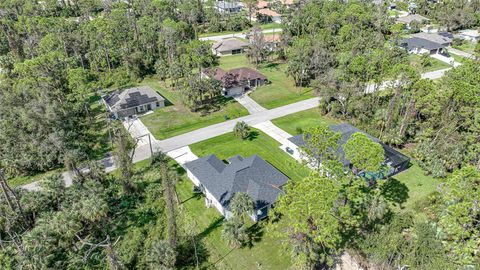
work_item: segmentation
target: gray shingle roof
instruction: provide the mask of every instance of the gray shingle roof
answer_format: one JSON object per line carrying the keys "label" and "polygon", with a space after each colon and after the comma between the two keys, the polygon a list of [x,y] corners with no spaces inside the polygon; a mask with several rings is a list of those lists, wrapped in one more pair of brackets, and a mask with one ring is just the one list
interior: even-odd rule
{"label": "gray shingle roof", "polygon": [[409,50],[417,49],[418,48],[422,48],[428,50],[433,50],[443,48],[445,48],[445,45],[422,38],[416,37],[411,37],[413,38],[409,38],[401,40],[400,43],[401,46],[406,48]]}
{"label": "gray shingle roof", "polygon": [[158,101],[164,101],[165,99],[154,90],[147,86],[141,86],[139,87],[130,88],[122,91],[116,91],[109,94],[104,97],[103,98],[110,108],[114,111],[122,110],[139,106],[145,104]]}
{"label": "gray shingle roof", "polygon": [[214,155],[209,155],[187,163],[184,165],[218,201],[227,209],[229,209],[229,203],[236,192],[244,192],[250,195],[256,205],[255,209],[260,209],[266,206],[272,205],[276,200],[279,194],[283,193],[281,187],[287,183],[288,177],[263,159],[256,155],[244,158],[239,155],[229,158],[229,164],[226,164]]}
{"label": "gray shingle roof", "polygon": [[422,22],[430,20],[429,19],[425,17],[418,14],[411,14],[406,16],[397,18],[396,22],[401,23],[409,24],[414,21],[418,22]]}
{"label": "gray shingle roof", "polygon": [[[343,146],[353,134],[359,132],[364,134],[368,136],[373,141],[381,144],[385,152],[385,163],[393,167],[397,167],[404,163],[409,163],[410,159],[406,156],[397,151],[389,146],[383,143],[378,139],[366,133],[347,123],[343,123],[336,125],[330,125],[330,127],[333,131],[342,133],[338,143],[339,146],[337,150],[337,154],[341,161],[345,167],[350,167],[350,162],[346,158],[344,153]],[[306,146],[304,139],[303,134],[300,134],[287,139],[298,147],[302,147]]]}
{"label": "gray shingle roof", "polygon": [[216,51],[222,52],[234,50],[242,49],[249,45],[245,42],[241,40],[234,38],[228,38],[230,39],[225,39],[217,42],[213,44],[212,48]]}
{"label": "gray shingle roof", "polygon": [[240,3],[235,1],[236,2],[234,2],[219,1],[215,3],[216,6],[221,9],[241,9],[243,7]]}
{"label": "gray shingle roof", "polygon": [[447,32],[431,33],[427,33],[422,32],[418,33],[412,34],[412,37],[416,37],[424,39],[437,43],[444,45],[446,45],[450,44],[453,40],[453,34]]}

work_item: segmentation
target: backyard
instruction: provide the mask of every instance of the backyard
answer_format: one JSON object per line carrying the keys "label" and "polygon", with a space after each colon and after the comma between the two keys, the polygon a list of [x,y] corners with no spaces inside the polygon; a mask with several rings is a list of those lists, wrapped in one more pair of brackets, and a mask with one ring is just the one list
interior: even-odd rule
{"label": "backyard", "polygon": [[140,117],[142,121],[154,135],[156,139],[160,140],[181,134],[207,126],[231,119],[243,116],[248,115],[248,111],[245,109],[233,99],[221,99],[218,105],[219,109],[213,112],[203,115],[197,112],[192,112],[182,105],[181,98],[179,93],[161,86],[159,82],[153,79],[146,79],[140,84],[150,86],[161,94],[167,100],[165,108],[157,109],[152,113]]}
{"label": "backyard", "polygon": [[[271,83],[257,88],[250,95],[253,99],[265,108],[269,109],[285,105],[307,99],[313,97],[313,90],[309,88],[296,87],[292,78],[287,76],[285,72],[286,64],[273,62],[271,63],[266,63],[261,65],[258,69]],[[225,70],[242,67],[250,67],[254,68],[254,66],[248,62],[245,55],[236,55],[234,56],[229,56],[220,58],[220,67]]]}
{"label": "backyard", "polygon": [[474,53],[474,48],[475,50],[476,43],[468,41],[462,41],[462,44],[459,45],[457,44],[452,45],[453,48],[466,52],[472,54]]}

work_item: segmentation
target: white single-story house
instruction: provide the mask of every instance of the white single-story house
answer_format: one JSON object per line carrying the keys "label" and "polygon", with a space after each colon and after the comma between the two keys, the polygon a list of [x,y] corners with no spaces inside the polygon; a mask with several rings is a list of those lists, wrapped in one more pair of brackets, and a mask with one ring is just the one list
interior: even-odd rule
{"label": "white single-story house", "polygon": [[[330,128],[335,132],[342,133],[338,143],[337,155],[345,168],[351,168],[350,161],[346,159],[345,154],[343,150],[343,146],[354,133],[360,132],[368,136],[371,140],[380,144],[383,148],[385,152],[385,160],[384,164],[388,165],[390,170],[383,176],[391,176],[407,169],[410,163],[410,158],[404,155],[387,145],[383,143],[378,139],[366,133],[347,123],[343,123],[336,125],[330,125]],[[300,134],[287,139],[287,143],[281,146],[281,149],[285,151],[298,161],[309,161],[309,158],[305,156],[304,147],[309,147],[306,141],[309,140],[305,138],[304,134]]]}
{"label": "white single-story house", "polygon": [[480,41],[480,35],[478,30],[474,30],[470,29],[468,30],[461,30],[457,35],[458,39],[459,38],[473,42],[477,42]]}
{"label": "white single-story house", "polygon": [[223,86],[222,95],[227,96],[234,96],[243,94],[244,92],[262,85],[266,83],[267,79],[263,74],[254,69],[246,67],[237,68],[226,71],[220,68],[208,69],[203,70],[201,76],[204,78],[213,78],[217,80],[221,81]]}
{"label": "white single-story house", "polygon": [[237,1],[233,0],[235,1],[218,1],[214,3],[214,8],[221,13],[228,14],[232,14],[240,12],[243,8],[243,4],[241,2]]}
{"label": "white single-story house", "polygon": [[408,53],[419,54],[439,54],[444,53],[446,46],[439,43],[435,42],[422,38],[416,37],[411,37],[413,38],[409,38],[401,40],[399,44],[400,46],[408,51]]}
{"label": "white single-story house", "polygon": [[118,90],[101,97],[108,110],[114,118],[124,118],[154,110],[165,106],[165,99],[154,90],[147,86],[141,86],[122,90]]}
{"label": "white single-story house", "polygon": [[248,45],[248,43],[238,39],[234,38],[228,38],[230,39],[225,39],[217,42],[212,45],[212,50],[215,55],[219,56],[234,55],[243,53],[245,49]]}
{"label": "white single-story house", "polygon": [[287,183],[288,177],[260,157],[256,155],[244,158],[239,155],[229,158],[227,162],[222,161],[216,155],[209,155],[184,164],[188,176],[196,187],[205,195],[205,203],[207,207],[215,207],[227,220],[233,216],[229,205],[231,200],[237,192],[242,192],[248,194],[253,201],[255,206],[251,217],[255,222],[268,216],[268,211],[276,201],[278,196],[283,193],[282,187]]}

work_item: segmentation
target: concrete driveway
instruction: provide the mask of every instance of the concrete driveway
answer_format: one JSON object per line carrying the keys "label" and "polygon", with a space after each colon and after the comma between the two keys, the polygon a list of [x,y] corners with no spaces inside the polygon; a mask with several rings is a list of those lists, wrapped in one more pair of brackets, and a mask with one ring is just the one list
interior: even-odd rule
{"label": "concrete driveway", "polygon": [[180,165],[183,167],[184,164],[191,161],[198,159],[198,157],[193,153],[189,147],[190,146],[185,146],[171,151],[166,154],[173,159]]}
{"label": "concrete driveway", "polygon": [[266,111],[266,109],[260,105],[251,98],[246,94],[241,95],[235,96],[234,95],[234,99],[244,107],[247,109],[250,114],[253,114],[258,113],[264,111]]}
{"label": "concrete driveway", "polygon": [[149,143],[149,136],[152,141],[152,145],[155,141],[155,139],[148,129],[142,122],[139,118],[134,118],[132,119],[127,119],[123,121],[123,124],[125,128],[130,134],[134,139],[138,139],[138,146],[148,145]]}
{"label": "concrete driveway", "polygon": [[288,144],[288,138],[292,137],[292,135],[282,129],[281,129],[275,125],[270,121],[266,121],[264,122],[263,122],[253,126],[254,127],[261,130],[262,131],[277,141],[281,144],[284,145]]}

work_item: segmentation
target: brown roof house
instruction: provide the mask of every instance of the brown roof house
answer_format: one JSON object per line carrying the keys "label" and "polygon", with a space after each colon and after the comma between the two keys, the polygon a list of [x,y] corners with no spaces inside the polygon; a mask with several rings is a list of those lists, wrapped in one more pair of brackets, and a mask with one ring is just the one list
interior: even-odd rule
{"label": "brown roof house", "polygon": [[280,14],[272,10],[267,8],[262,8],[264,9],[259,9],[257,12],[257,17],[259,21],[268,22],[272,21],[270,22],[281,23],[282,18]]}
{"label": "brown roof house", "polygon": [[222,95],[230,97],[243,94],[244,92],[266,83],[267,79],[263,74],[254,69],[246,67],[237,68],[226,71],[220,68],[206,69],[202,71],[202,78],[213,78],[221,81],[223,86]]}
{"label": "brown roof house", "polygon": [[220,56],[231,55],[240,54],[244,52],[245,47],[247,47],[248,43],[238,39],[234,38],[228,38],[230,39],[225,39],[217,42],[212,45],[212,50],[214,54]]}
{"label": "brown roof house", "polygon": [[124,118],[139,114],[145,113],[149,111],[164,107],[165,105],[165,99],[154,90],[147,86],[140,86],[142,87],[137,87],[126,89],[122,91],[118,90],[108,94],[102,97],[103,101],[107,108],[114,118]]}

